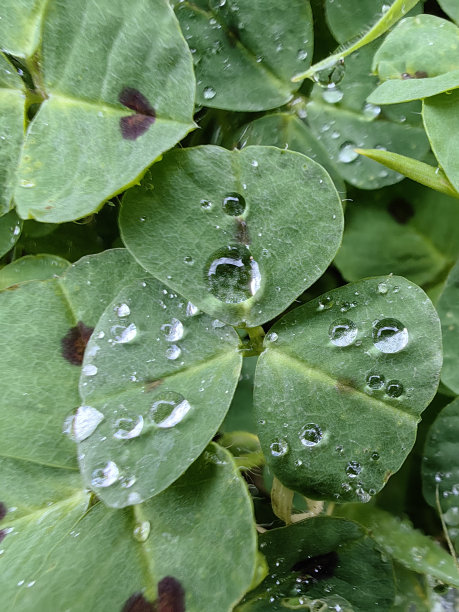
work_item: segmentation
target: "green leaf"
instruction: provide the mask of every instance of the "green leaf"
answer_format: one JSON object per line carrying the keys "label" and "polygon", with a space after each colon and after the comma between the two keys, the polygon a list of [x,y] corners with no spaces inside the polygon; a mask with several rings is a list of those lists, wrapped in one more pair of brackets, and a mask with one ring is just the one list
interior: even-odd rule
{"label": "green leaf", "polygon": [[18,218],[17,213],[13,210],[0,217],[0,256],[2,256],[10,250],[16,243],[21,233],[22,225],[22,220]]}
{"label": "green leaf", "polygon": [[290,312],[271,328],[265,340],[266,349],[259,358],[256,373],[254,399],[261,446],[274,473],[284,485],[314,499],[328,499],[334,501],[366,501],[383,487],[390,475],[399,469],[414,444],[420,414],[434,396],[438,383],[442,359],[439,321],[435,310],[423,291],[403,278],[390,276],[364,280],[339,288]]}
{"label": "green leaf", "polygon": [[152,279],[124,287],[107,308],[97,324],[86,351],[80,382],[81,403],[73,422],[73,434],[79,443],[79,461],[84,480],[107,505],[119,507],[141,502],[161,492],[177,479],[201,453],[217,431],[227,413],[239,376],[242,363],[237,333],[219,321],[195,312],[195,308],[179,295],[170,292],[160,283]]}
{"label": "green leaf", "polygon": [[382,550],[410,570],[423,574],[427,574],[448,584],[459,586],[459,574],[455,562],[449,553],[435,541],[414,528],[407,519],[401,519],[372,505],[352,504],[347,504],[338,508],[337,514],[345,518],[354,520],[367,528]]}
{"label": "green leaf", "polygon": [[423,116],[425,128],[428,137],[433,151],[440,165],[455,189],[459,192],[459,160],[455,153],[456,147],[459,143],[459,113],[458,109],[459,93],[458,89],[454,91],[425,99],[423,103]]}
{"label": "green leaf", "polygon": [[443,347],[444,361],[441,378],[443,383],[457,395],[459,392],[459,291],[459,260],[452,269],[447,279],[446,284],[437,304],[437,307],[442,326]]}
{"label": "green leaf", "polygon": [[409,612],[414,604],[416,612],[432,612],[431,590],[427,581],[427,577],[408,570],[403,566],[394,562],[394,571],[396,583],[396,598],[391,612]]}
{"label": "green leaf", "polygon": [[20,258],[9,264],[0,270],[0,290],[17,284],[32,280],[43,280],[62,275],[71,263],[62,258],[44,254],[35,256],[31,255]]}
{"label": "green leaf", "polygon": [[74,446],[62,432],[63,419],[79,404],[78,383],[81,368],[77,365],[88,337],[107,304],[125,283],[145,274],[135,263],[125,250],[120,249],[85,258],[70,268],[62,278],[43,281],[32,281],[0,292],[0,333],[4,339],[0,373],[3,384],[3,392],[0,399],[0,447],[5,456],[56,466],[76,466],[76,455]]}
{"label": "green leaf", "polygon": [[459,7],[456,0],[438,0],[438,3],[444,12],[447,13],[452,20],[459,24]]}
{"label": "green leaf", "polygon": [[[181,584],[187,612],[200,612],[217,608],[223,612],[229,612],[248,588],[255,570],[256,540],[251,503],[246,487],[227,451],[213,444],[179,481],[158,497],[145,504],[120,511],[109,510],[99,502],[86,511],[87,495],[81,490],[70,495],[69,485],[61,490],[61,499],[56,501],[48,495],[50,480],[57,488],[59,480],[50,468],[40,472],[40,485],[45,478],[45,487],[40,487],[42,507],[32,508],[21,517],[16,518],[16,511],[9,513],[2,524],[8,532],[2,543],[3,581],[0,604],[4,611],[69,610],[80,612],[96,608],[102,611],[121,610],[133,594],[142,594],[150,603],[157,598],[157,590],[162,579],[169,575]],[[29,465],[15,474],[7,472],[8,476],[16,476],[15,483],[25,489],[29,482],[38,489],[30,477],[34,470]],[[203,538],[213,542],[211,547],[203,546]]]}
{"label": "green leaf", "polygon": [[[266,557],[271,572],[258,589],[249,594],[238,608],[238,612],[246,612],[272,610],[276,612],[288,609],[339,610],[365,612],[376,609],[389,610],[394,599],[394,583],[391,563],[383,559],[375,543],[362,527],[352,521],[323,516],[314,518],[283,528],[271,530],[260,536],[260,549]],[[314,600],[319,600],[312,608]]]}
{"label": "green leaf", "polygon": [[176,3],[176,13],[193,56],[197,79],[197,102],[202,105],[237,111],[256,111],[274,108],[288,102],[297,88],[289,81],[294,74],[309,67],[312,59],[313,45],[312,15],[309,0],[290,0],[288,8],[272,0],[260,4],[249,0],[196,0]]}
{"label": "green leaf", "polygon": [[320,71],[329,69],[347,56],[353,53],[362,47],[372,42],[386,32],[398,21],[408,13],[420,0],[394,0],[389,10],[382,14],[370,29],[362,34],[356,41],[352,40],[346,45],[341,46],[334,54],[324,59],[310,67],[307,71],[297,75],[291,80],[298,81],[308,78],[311,78]]}
{"label": "green leaf", "polygon": [[36,49],[39,42],[41,19],[48,3],[47,0],[3,0],[0,6],[0,48],[4,51],[14,56],[26,58],[31,56]]}
{"label": "green leaf", "polygon": [[345,185],[338,172],[335,164],[331,161],[327,150],[320,144],[306,124],[294,115],[290,113],[275,113],[277,114],[266,115],[248,124],[241,129],[240,138],[241,148],[250,145],[270,145],[304,154],[323,166],[330,175],[339,193],[344,197],[345,191]]}
{"label": "green leaf", "polygon": [[457,200],[447,196],[414,184],[402,184],[387,190],[372,193],[370,198],[366,192],[358,195],[346,210],[346,222],[342,245],[335,258],[335,263],[346,280],[353,281],[366,277],[392,273],[403,276],[420,285],[435,282],[441,275],[445,275],[459,256],[459,206]]}
{"label": "green leaf", "polygon": [[12,64],[0,53],[0,177],[0,215],[6,213],[11,207],[11,200],[15,185],[17,165],[24,134],[24,120],[25,98],[23,83]]}
{"label": "green leaf", "polygon": [[155,0],[153,8],[150,0],[137,0],[128,4],[106,0],[96,3],[90,0],[75,0],[70,4],[51,2],[43,26],[42,61],[43,73],[42,77],[46,98],[29,127],[18,172],[19,176],[15,196],[18,213],[21,217],[56,223],[82,217],[99,209],[105,200],[136,182],[150,164],[185,135],[193,127],[192,118],[194,91],[191,56],[180,33],[174,14],[166,0]]}
{"label": "green leaf", "polygon": [[254,433],[256,429],[255,419],[253,409],[253,383],[256,365],[258,357],[246,357],[243,360],[240,378],[230,407],[221,428],[225,432],[243,431]]}
{"label": "green leaf", "polygon": [[[322,167],[303,155],[270,147],[249,147],[231,152],[218,147],[207,146],[171,151],[148,175],[140,188],[133,189],[124,197],[120,218],[121,234],[126,245],[142,266],[173,290],[178,291],[204,311],[232,325],[255,327],[271,319],[282,311],[323,273],[336,252],[342,233],[342,207],[337,193],[329,176]],[[296,265],[290,265],[293,252]]]}
{"label": "green leaf", "polygon": [[374,90],[368,98],[369,103],[380,105],[393,104],[410,101],[433,96],[459,87],[459,70],[455,70],[430,78],[418,78],[403,80],[397,80],[393,78],[384,82]]}

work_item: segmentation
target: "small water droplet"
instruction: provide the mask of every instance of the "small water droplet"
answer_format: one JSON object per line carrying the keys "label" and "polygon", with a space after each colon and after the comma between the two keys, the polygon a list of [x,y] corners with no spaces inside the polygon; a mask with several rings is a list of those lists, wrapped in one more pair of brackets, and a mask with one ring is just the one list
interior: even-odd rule
{"label": "small water droplet", "polygon": [[269,342],[276,342],[278,339],[278,334],[275,332],[271,332],[266,336],[266,340]]}
{"label": "small water droplet", "polygon": [[166,349],[166,358],[170,360],[175,360],[180,356],[181,352],[181,350],[179,346],[175,344],[172,344],[171,346]]}
{"label": "small water droplet", "polygon": [[91,435],[104,418],[104,415],[99,411],[93,407],[86,405],[81,405],[78,409],[73,419],[72,424],[71,432],[73,439],[77,442],[83,441]]}
{"label": "small water droplet", "polygon": [[409,338],[408,332],[406,328],[401,322],[396,319],[390,318],[387,318],[373,322],[373,343],[377,349],[384,353],[396,353],[402,350],[407,346]]}
{"label": "small water droplet", "polygon": [[171,342],[175,342],[183,338],[184,332],[184,327],[181,321],[176,318],[172,318],[171,322],[161,326],[161,330],[165,332],[164,336],[165,336],[166,341]]}
{"label": "small water droplet", "polygon": [[334,305],[334,302],[331,296],[321,296],[318,301],[319,305],[317,309],[319,311],[321,311],[329,309]]}
{"label": "small water droplet", "polygon": [[399,397],[403,394],[404,390],[403,384],[400,381],[396,380],[391,380],[387,382],[386,388],[386,392],[390,397],[395,398]]}
{"label": "small water droplet", "polygon": [[289,449],[288,444],[285,440],[281,439],[275,439],[270,445],[270,449],[272,456],[277,457],[281,457],[286,455]]}
{"label": "small water droplet", "polygon": [[308,51],[304,49],[300,49],[297,54],[297,58],[299,61],[303,61],[307,59],[308,55]]}
{"label": "small water droplet", "polygon": [[201,209],[206,210],[210,210],[212,207],[212,202],[208,200],[204,199],[203,199],[200,201]]}
{"label": "small water droplet", "polygon": [[32,181],[26,179],[22,179],[20,182],[20,186],[24,188],[31,188],[35,187],[35,183]]}
{"label": "small water droplet", "polygon": [[299,437],[302,444],[307,447],[311,447],[316,445],[322,440],[323,436],[322,429],[317,425],[312,423],[308,423],[302,428],[299,433]]}
{"label": "small water droplet", "polygon": [[249,250],[241,245],[229,246],[215,252],[210,259],[206,269],[207,273],[207,279],[211,293],[218,299],[226,303],[239,303],[245,301],[256,294],[261,285],[261,275],[258,264],[250,254]]}
{"label": "small water droplet", "polygon": [[130,313],[130,309],[128,305],[124,303],[115,308],[116,313],[120,318],[125,317],[129,315]]}
{"label": "small water droplet", "polygon": [[365,103],[362,110],[363,114],[363,115],[372,120],[376,118],[380,115],[381,111],[381,107],[370,103]]}
{"label": "small water droplet", "polygon": [[216,92],[214,88],[209,86],[207,87],[205,87],[203,91],[203,96],[205,100],[211,100],[216,96]]}
{"label": "small water droplet", "polygon": [[338,160],[343,163],[350,163],[354,161],[359,157],[358,153],[354,149],[356,148],[356,144],[352,142],[346,142],[341,145],[338,155]]}
{"label": "small water droplet", "polygon": [[380,459],[380,455],[377,451],[373,451],[370,456],[373,461],[378,461]]}
{"label": "small water droplet", "polygon": [[194,260],[193,257],[189,256],[185,256],[184,259],[184,263],[186,263],[188,265],[192,265],[194,264]]}
{"label": "small water droplet", "polygon": [[145,520],[140,522],[136,524],[133,531],[133,535],[134,539],[141,543],[145,542],[148,538],[151,530],[151,526],[149,521]]}
{"label": "small water droplet", "polygon": [[378,284],[378,292],[383,295],[387,294],[388,290],[388,287],[386,283],[382,282]]}
{"label": "small water droplet", "polygon": [[173,392],[165,392],[153,403],[149,413],[150,419],[157,427],[164,428],[169,428],[173,427],[182,421],[191,409],[191,406],[187,400],[180,394]]}
{"label": "small water droplet", "polygon": [[108,487],[115,483],[119,476],[119,470],[115,462],[109,460],[104,467],[97,469],[93,471],[92,476],[91,484],[93,487],[102,488]]}
{"label": "small water droplet", "polygon": [[[131,323],[129,326],[124,329],[120,334],[115,337],[114,343],[119,344],[125,344],[130,342],[134,340],[137,334],[137,329],[135,324]],[[114,326],[113,330],[119,329],[121,326]]]}
{"label": "small water droplet", "polygon": [[190,302],[188,302],[186,308],[186,316],[194,316],[199,313],[199,309],[193,304]]}
{"label": "small water droplet", "polygon": [[346,474],[347,474],[349,478],[356,478],[360,473],[362,469],[361,465],[358,462],[354,461],[350,461],[347,465],[346,470]]}
{"label": "small water droplet", "polygon": [[382,375],[377,374],[373,373],[369,373],[366,378],[366,382],[369,387],[374,390],[378,390],[382,388],[384,386],[385,382],[385,377]]}
{"label": "small water droplet", "polygon": [[97,374],[98,369],[95,365],[91,364],[86,364],[82,369],[82,374],[86,376],[93,376]]}
{"label": "small water droplet", "polygon": [[336,346],[343,347],[351,345],[355,340],[358,333],[358,329],[354,322],[349,319],[342,318],[344,319],[338,319],[331,324],[329,330],[329,337],[331,342]]}
{"label": "small water droplet", "polygon": [[245,210],[246,206],[245,200],[243,196],[239,194],[234,192],[235,193],[230,193],[225,196],[222,203],[223,211],[228,215],[233,216],[237,216],[242,215]]}
{"label": "small water droplet", "polygon": [[453,506],[448,509],[443,515],[443,517],[446,523],[451,526],[459,526],[459,507],[455,506]]}
{"label": "small water droplet", "polygon": [[115,422],[115,426],[117,429],[113,435],[114,438],[119,439],[131,439],[137,437],[141,434],[143,428],[144,422],[142,415],[140,415],[136,418],[120,418]]}

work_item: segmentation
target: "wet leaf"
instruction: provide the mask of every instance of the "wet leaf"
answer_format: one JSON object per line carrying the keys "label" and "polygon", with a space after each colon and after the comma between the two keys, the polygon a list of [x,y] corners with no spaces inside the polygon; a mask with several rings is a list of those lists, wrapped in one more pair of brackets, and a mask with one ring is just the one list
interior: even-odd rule
{"label": "wet leaf", "polygon": [[89,0],[75,0],[69,5],[56,2],[51,3],[43,24],[41,59],[43,87],[47,97],[29,127],[19,167],[15,197],[18,213],[21,217],[56,223],[80,218],[99,209],[105,200],[136,182],[150,164],[185,135],[193,126],[191,115],[193,109],[194,87],[191,57],[181,36],[176,19],[166,0],[156,0],[153,11],[149,0],[137,0],[133,3],[93,2]]}
{"label": "wet leaf", "polygon": [[17,213],[13,210],[0,217],[0,256],[2,256],[10,250],[15,245],[21,233],[22,225],[22,220],[18,218]]}
{"label": "wet leaf", "polygon": [[124,288],[107,308],[98,323],[86,350],[80,383],[81,405],[76,414],[73,426],[74,435],[79,443],[79,459],[84,480],[107,505],[119,507],[141,502],[161,492],[179,477],[200,454],[218,430],[228,410],[240,373],[242,357],[238,350],[239,338],[234,330],[202,313],[195,313],[187,300],[169,290],[152,278]]}
{"label": "wet leaf", "polygon": [[48,255],[36,255],[38,256],[29,255],[16,260],[0,270],[0,289],[4,289],[13,285],[32,280],[42,280],[62,275],[68,267],[70,263],[64,259],[56,256]]}
{"label": "wet leaf", "polygon": [[237,609],[238,612],[271,610],[275,612],[290,609],[308,609],[307,604],[319,600],[312,609],[364,612],[375,609],[389,610],[394,599],[394,585],[391,563],[383,559],[375,543],[361,526],[346,520],[323,516],[304,521],[288,527],[272,530],[260,536],[260,549],[266,557],[271,573],[255,591],[251,592]]}
{"label": "wet leaf", "polygon": [[459,300],[459,262],[456,262],[447,279],[446,284],[440,296],[437,306],[441,322],[442,328],[443,347],[444,361],[441,378],[443,383],[456,394],[459,394]]}
{"label": "wet leaf", "polygon": [[250,0],[195,0],[195,2],[176,2],[176,13],[193,56],[197,79],[197,102],[201,105],[236,111],[255,111],[275,108],[289,101],[298,87],[289,81],[294,74],[309,67],[312,59],[313,45],[312,17],[309,0],[290,0],[288,9],[274,1],[255,3]]}
{"label": "wet leaf", "polygon": [[455,0],[438,0],[438,3],[444,12],[448,14],[452,20],[459,24],[459,7]]}
{"label": "wet leaf", "polygon": [[40,30],[41,21],[48,2],[45,0],[4,0],[0,6],[0,48],[4,51],[18,57],[30,57],[35,50],[39,42]]}
{"label": "wet leaf", "polygon": [[256,372],[254,398],[261,446],[274,473],[284,485],[314,499],[329,499],[335,501],[365,501],[382,488],[391,474],[399,469],[414,444],[417,424],[422,411],[430,402],[437,388],[441,365],[441,343],[439,322],[435,310],[423,291],[403,278],[389,276],[364,280],[339,288],[290,312],[271,328],[265,340],[266,349],[259,359]]}
{"label": "wet leaf", "polygon": [[334,255],[340,242],[342,229],[342,207],[337,193],[328,175],[322,167],[303,155],[270,147],[250,147],[230,152],[218,147],[207,146],[170,152],[145,179],[141,187],[130,191],[123,200],[120,223],[123,240],[134,256],[147,270],[173,290],[178,291],[204,311],[232,325],[257,326],[278,314],[321,275]]}

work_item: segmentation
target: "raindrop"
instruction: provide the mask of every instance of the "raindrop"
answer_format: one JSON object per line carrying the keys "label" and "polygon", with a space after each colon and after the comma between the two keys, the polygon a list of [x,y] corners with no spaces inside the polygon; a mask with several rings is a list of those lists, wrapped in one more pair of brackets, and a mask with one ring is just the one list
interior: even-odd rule
{"label": "raindrop", "polygon": [[448,509],[443,515],[443,517],[446,523],[451,526],[458,526],[459,524],[459,507],[455,506],[453,506]]}
{"label": "raindrop", "polygon": [[161,428],[169,428],[173,427],[182,421],[191,409],[191,406],[187,400],[180,394],[173,392],[166,392],[153,403],[149,413],[150,418],[155,425]]}
{"label": "raindrop", "polygon": [[208,200],[204,199],[203,198],[200,202],[201,207],[203,210],[207,210],[211,209],[212,205],[212,202]]}
{"label": "raindrop", "polygon": [[186,316],[193,316],[199,313],[199,309],[193,304],[190,302],[188,302],[186,308]]}
{"label": "raindrop", "polygon": [[73,420],[72,427],[72,436],[75,441],[80,442],[84,440],[90,436],[104,418],[104,415],[96,409],[90,406],[82,405],[78,409]]}
{"label": "raindrop", "polygon": [[188,265],[192,265],[194,264],[194,260],[193,257],[189,256],[185,256],[184,259],[184,263],[186,263]]}
{"label": "raindrop", "polygon": [[366,103],[363,107],[363,115],[370,119],[374,119],[378,117],[380,115],[381,111],[381,107],[370,103]]}
{"label": "raindrop", "polygon": [[166,349],[166,358],[170,360],[175,360],[180,356],[181,352],[181,351],[180,347],[175,344],[172,345]]}
{"label": "raindrop", "polygon": [[205,87],[203,91],[203,96],[205,100],[212,100],[216,95],[216,90],[209,86],[207,87]]}
{"label": "raindrop", "polygon": [[341,58],[339,61],[330,66],[315,73],[313,77],[315,82],[317,83],[322,87],[328,87],[326,88],[334,87],[341,82],[344,76],[345,70],[344,62]]}
{"label": "raindrop", "polygon": [[89,365],[85,365],[82,369],[82,374],[86,376],[93,376],[97,374],[98,369],[95,365],[91,364],[87,364]]}
{"label": "raindrop", "polygon": [[306,50],[302,49],[300,49],[297,54],[297,58],[299,61],[303,61],[307,59],[308,55],[308,53]]}
{"label": "raindrop", "polygon": [[355,461],[351,461],[347,464],[346,471],[346,472],[349,478],[356,478],[360,473],[362,469],[361,465],[357,462]]}
{"label": "raindrop", "polygon": [[115,483],[119,476],[119,470],[116,464],[112,461],[108,461],[104,467],[97,469],[93,471],[92,476],[91,485],[95,487],[102,488],[108,487]]}
{"label": "raindrop", "polygon": [[134,539],[141,543],[145,542],[148,538],[150,533],[151,526],[149,521],[143,521],[136,524],[133,531],[133,535]]}
{"label": "raindrop", "polygon": [[342,318],[335,321],[330,325],[329,332],[330,341],[336,346],[343,347],[351,345],[357,337],[358,329],[354,322],[349,319]]}
{"label": "raindrop", "polygon": [[331,308],[332,307],[334,303],[333,299],[329,296],[323,296],[318,300],[319,304],[317,310],[320,311],[326,310]]}
{"label": "raindrop", "polygon": [[341,145],[338,155],[338,160],[343,163],[350,163],[354,161],[358,158],[358,153],[354,149],[356,148],[356,144],[352,142],[346,142]]}
{"label": "raindrop", "polygon": [[245,210],[246,206],[244,197],[236,192],[230,193],[225,196],[222,204],[223,210],[227,215],[234,216],[238,216],[242,214]]}
{"label": "raindrop", "polygon": [[35,187],[35,183],[31,181],[26,179],[22,179],[20,182],[20,186],[24,188],[31,188]]}
{"label": "raindrop", "polygon": [[118,419],[115,423],[115,427],[118,428],[113,435],[116,439],[129,439],[134,438],[139,436],[142,431],[144,423],[143,415],[139,415],[136,419],[130,418],[122,418]]}
{"label": "raindrop", "polygon": [[343,93],[339,88],[335,87],[328,87],[330,88],[326,89],[322,92],[322,96],[325,101],[331,104],[335,104],[341,101],[343,97]]}
{"label": "raindrop", "polygon": [[386,386],[386,392],[390,397],[395,398],[399,397],[403,394],[404,390],[404,388],[401,382],[397,380],[389,380]]}
{"label": "raindrop", "polygon": [[374,390],[378,390],[382,388],[384,386],[385,382],[385,377],[382,375],[371,373],[369,374],[368,374],[366,378],[366,382],[369,387]]}
{"label": "raindrop", "polygon": [[388,290],[387,284],[382,282],[378,284],[378,292],[383,295],[387,294]]}
{"label": "raindrop", "polygon": [[373,461],[378,461],[380,458],[379,452],[373,451],[370,456]]}
{"label": "raindrop", "polygon": [[239,303],[245,301],[257,293],[261,284],[261,276],[258,264],[253,258],[247,248],[240,245],[236,246],[229,246],[215,252],[210,259],[206,269],[207,273],[207,278],[210,292],[218,299],[226,303]]}
{"label": "raindrop", "polygon": [[390,318],[386,318],[373,322],[373,343],[377,349],[384,353],[396,353],[402,350],[407,346],[409,338],[407,329],[401,322],[396,319]]}
{"label": "raindrop", "polygon": [[165,337],[166,341],[171,342],[175,342],[179,340],[183,337],[184,333],[184,327],[181,321],[176,318],[172,318],[171,322],[161,326],[161,330],[165,333]]}
{"label": "raindrop", "polygon": [[287,453],[289,449],[288,444],[285,440],[281,439],[275,439],[270,445],[270,449],[272,456],[277,457],[281,457],[287,454]]}
{"label": "raindrop", "polygon": [[278,335],[276,332],[272,332],[268,334],[266,338],[268,342],[276,342],[278,339]]}
{"label": "raindrop", "polygon": [[302,444],[307,447],[311,447],[316,445],[322,440],[323,434],[321,428],[317,425],[312,423],[308,423],[302,428],[299,433],[299,437]]}
{"label": "raindrop", "polygon": [[124,303],[119,306],[115,308],[116,313],[118,316],[119,317],[125,317],[129,315],[130,313],[130,309],[128,305]]}
{"label": "raindrop", "polygon": [[[115,343],[121,344],[125,344],[130,342],[134,340],[137,334],[136,324],[132,323],[122,331],[119,335],[115,337]],[[116,329],[120,326],[115,326]]]}

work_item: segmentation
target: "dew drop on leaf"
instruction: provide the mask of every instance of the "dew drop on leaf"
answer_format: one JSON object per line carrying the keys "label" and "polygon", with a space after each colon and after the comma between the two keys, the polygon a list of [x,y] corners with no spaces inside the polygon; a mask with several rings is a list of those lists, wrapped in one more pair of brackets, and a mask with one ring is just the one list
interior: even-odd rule
{"label": "dew drop on leaf", "polygon": [[341,101],[344,95],[342,91],[337,87],[328,87],[330,88],[326,89],[322,92],[322,96],[325,101],[331,104],[335,104]]}
{"label": "dew drop on leaf", "polygon": [[118,317],[122,318],[127,316],[130,314],[130,310],[129,306],[125,303],[123,303],[115,308],[115,311]]}
{"label": "dew drop on leaf", "polygon": [[334,305],[334,303],[333,299],[329,296],[323,296],[318,300],[319,304],[318,309],[316,310],[321,311],[329,309]]}
{"label": "dew drop on leaf", "polygon": [[245,301],[256,294],[260,288],[261,282],[261,275],[258,264],[250,254],[250,251],[244,246],[239,245],[225,247],[215,252],[209,260],[206,269],[206,273],[209,290],[216,298],[226,303],[239,303]]}
{"label": "dew drop on leaf", "polygon": [[389,380],[386,386],[386,392],[390,397],[395,398],[399,397],[403,394],[404,390],[404,388],[401,382],[397,380]]}
{"label": "dew drop on leaf", "polygon": [[346,470],[346,474],[347,474],[349,478],[356,478],[360,473],[362,469],[361,465],[358,462],[354,461],[350,461],[347,465]]}
{"label": "dew drop on leaf", "polygon": [[116,430],[113,436],[117,439],[131,439],[137,437],[141,434],[144,424],[144,420],[141,414],[136,418],[122,418],[118,419],[115,423]]}
{"label": "dew drop on leaf", "polygon": [[312,447],[316,445],[321,441],[323,437],[323,433],[320,427],[316,424],[312,423],[308,423],[300,430],[299,435],[300,440],[303,445],[307,447]]}
{"label": "dew drop on leaf", "polygon": [[115,326],[112,328],[112,332],[117,333],[117,330],[122,329],[121,333],[118,333],[115,337],[114,343],[119,344],[126,344],[132,342],[135,338],[137,334],[137,328],[135,324],[131,323],[124,329],[119,326]]}
{"label": "dew drop on leaf", "polygon": [[98,369],[95,365],[91,364],[86,364],[82,369],[82,374],[86,376],[93,376],[97,374],[98,370]]}
{"label": "dew drop on leaf", "polygon": [[179,340],[183,337],[184,333],[184,327],[181,321],[176,318],[172,318],[171,322],[161,326],[161,329],[164,333],[166,341],[171,342],[175,342]]}
{"label": "dew drop on leaf", "polygon": [[216,92],[215,89],[209,86],[207,87],[205,87],[203,91],[203,96],[205,100],[211,100],[216,96]]}
{"label": "dew drop on leaf", "polygon": [[145,542],[148,538],[150,533],[151,527],[150,522],[146,520],[147,521],[142,521],[136,524],[133,531],[133,535],[134,539],[141,543]]}
{"label": "dew drop on leaf", "polygon": [[383,295],[387,294],[388,290],[387,284],[382,282],[378,284],[378,294],[379,292],[382,296]]}
{"label": "dew drop on leaf", "polygon": [[228,215],[233,216],[237,216],[242,215],[245,210],[246,206],[245,200],[243,196],[235,192],[234,193],[230,193],[225,196],[222,203],[223,211]]}
{"label": "dew drop on leaf", "polygon": [[199,313],[199,309],[195,305],[190,302],[188,302],[186,306],[186,316],[194,316]]}
{"label": "dew drop on leaf", "polygon": [[313,76],[314,81],[320,86],[326,88],[334,87],[340,83],[344,77],[345,71],[344,60],[340,60],[332,65],[326,68],[316,72]]}
{"label": "dew drop on leaf", "polygon": [[170,345],[166,350],[166,358],[170,360],[176,360],[181,354],[181,350],[179,346],[175,344]]}
{"label": "dew drop on leaf", "polygon": [[357,337],[358,329],[354,322],[349,319],[343,318],[335,321],[330,325],[329,334],[330,341],[336,346],[343,347],[351,345]]}
{"label": "dew drop on leaf", "polygon": [[105,466],[102,467],[93,471],[92,476],[91,484],[93,487],[102,488],[108,487],[115,483],[119,476],[119,469],[115,462],[111,461],[108,461]]}
{"label": "dew drop on leaf", "polygon": [[356,144],[348,141],[342,144],[339,151],[338,156],[338,160],[343,163],[350,163],[354,161],[358,158],[359,154],[355,150]]}
{"label": "dew drop on leaf", "polygon": [[270,444],[270,448],[271,454],[274,457],[281,457],[287,454],[287,453],[289,449],[288,444],[285,440],[281,439],[276,439]]}
{"label": "dew drop on leaf", "polygon": [[377,374],[373,373],[369,373],[366,379],[366,382],[369,387],[374,390],[378,390],[382,388],[384,386],[385,382],[385,377],[382,375]]}
{"label": "dew drop on leaf", "polygon": [[159,428],[171,428],[182,422],[185,417],[191,410],[191,405],[181,394],[171,391],[159,396],[152,405],[149,412],[149,416],[152,422]]}
{"label": "dew drop on leaf", "polygon": [[373,322],[373,342],[376,348],[384,353],[396,353],[402,350],[407,346],[409,337],[407,329],[401,322],[396,319],[390,318],[386,318]]}
{"label": "dew drop on leaf", "polygon": [[88,438],[95,430],[104,418],[103,414],[95,408],[87,405],[81,405],[78,409],[72,421],[71,432],[71,436],[76,442],[80,442]]}

